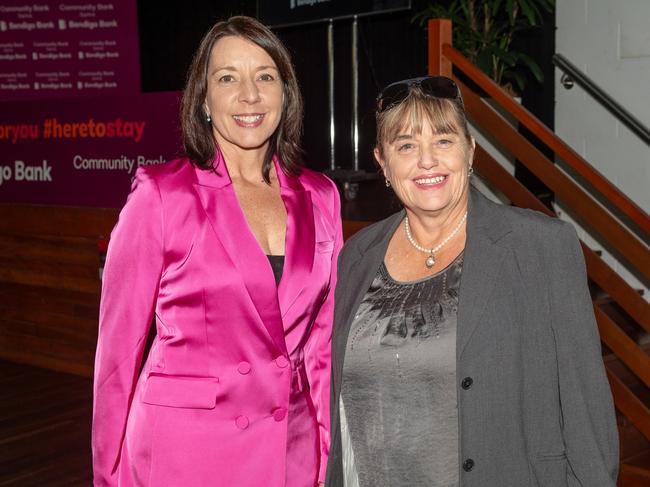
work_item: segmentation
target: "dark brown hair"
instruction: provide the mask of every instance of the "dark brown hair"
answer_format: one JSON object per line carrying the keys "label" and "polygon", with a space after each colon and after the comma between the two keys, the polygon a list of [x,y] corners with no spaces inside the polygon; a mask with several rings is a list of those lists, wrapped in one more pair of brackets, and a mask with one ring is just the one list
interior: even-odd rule
{"label": "dark brown hair", "polygon": [[234,16],[225,21],[218,22],[205,34],[194,56],[189,70],[181,104],[181,120],[184,150],[192,163],[203,169],[211,169],[218,148],[212,131],[212,127],[206,120],[206,114],[203,107],[207,92],[207,72],[211,52],[217,41],[226,36],[234,36],[250,41],[265,50],[277,66],[283,86],[284,100],[279,125],[271,137],[262,168],[262,174],[266,183],[270,182],[269,175],[273,156],[277,154],[280,165],[285,174],[298,175],[300,171],[302,156],[300,141],[302,134],[303,104],[297,80],[288,51],[272,31],[255,19],[244,16]]}

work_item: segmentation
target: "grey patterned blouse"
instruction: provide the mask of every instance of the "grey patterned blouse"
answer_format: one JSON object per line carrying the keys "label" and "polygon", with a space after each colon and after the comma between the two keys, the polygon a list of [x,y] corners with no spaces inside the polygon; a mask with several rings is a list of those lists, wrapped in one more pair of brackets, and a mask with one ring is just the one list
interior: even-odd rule
{"label": "grey patterned blouse", "polygon": [[351,327],[345,358],[341,396],[351,442],[352,455],[354,464],[359,486],[421,486],[458,487],[458,424],[456,386],[456,321],[459,286],[463,259],[461,253],[447,268],[432,276],[416,281],[398,282],[391,278],[383,263],[363,300]]}

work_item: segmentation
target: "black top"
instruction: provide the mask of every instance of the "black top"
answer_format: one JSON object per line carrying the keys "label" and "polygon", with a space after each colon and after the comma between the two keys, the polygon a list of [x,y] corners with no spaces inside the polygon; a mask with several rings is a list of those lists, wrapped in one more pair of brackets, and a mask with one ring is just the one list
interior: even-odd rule
{"label": "black top", "polygon": [[279,285],[282,276],[285,256],[283,255],[267,255],[276,281],[276,286]]}

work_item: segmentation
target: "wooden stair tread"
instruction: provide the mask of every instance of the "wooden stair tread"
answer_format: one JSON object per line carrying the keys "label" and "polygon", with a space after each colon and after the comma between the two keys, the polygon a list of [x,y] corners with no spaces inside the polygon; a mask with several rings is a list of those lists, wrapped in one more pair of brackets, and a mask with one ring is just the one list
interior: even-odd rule
{"label": "wooden stair tread", "polygon": [[631,468],[639,469],[644,470],[650,475],[650,449],[642,452],[635,456],[624,461],[623,464]]}
{"label": "wooden stair tread", "polygon": [[636,463],[622,462],[620,465],[619,476],[617,484],[620,487],[648,487],[650,484],[650,451],[639,461],[645,463]]}
{"label": "wooden stair tread", "polygon": [[[650,390],[623,362],[617,355],[604,347],[603,352],[603,361],[607,369],[614,374],[633,392],[646,404],[650,406]],[[638,346],[643,352],[650,356],[650,343],[645,343]]]}
{"label": "wooden stair tread", "polygon": [[[642,345],[650,343],[650,337],[647,331],[614,301],[610,297],[606,297],[592,300],[596,309],[601,311],[615,323],[631,340],[640,345]],[[641,291],[639,294],[643,294]]]}

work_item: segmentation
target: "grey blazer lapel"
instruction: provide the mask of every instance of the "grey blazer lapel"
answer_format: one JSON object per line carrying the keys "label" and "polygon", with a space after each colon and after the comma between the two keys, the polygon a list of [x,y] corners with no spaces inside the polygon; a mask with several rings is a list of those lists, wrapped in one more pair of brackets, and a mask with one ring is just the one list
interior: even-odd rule
{"label": "grey blazer lapel", "polygon": [[510,251],[507,247],[499,244],[500,239],[512,231],[507,220],[503,220],[503,214],[493,211],[496,204],[491,202],[476,190],[471,188],[467,224],[467,239],[464,253],[462,273],[459,294],[459,302],[457,322],[457,357],[460,358],[466,345],[481,322],[481,317],[498,283],[499,272],[504,258]]}
{"label": "grey blazer lapel", "polygon": [[[497,205],[488,200],[476,190],[471,187],[467,225],[467,239],[459,295],[457,342],[457,356],[460,357],[464,349],[481,320],[481,316],[494,290],[498,285],[498,275],[504,258],[510,250],[499,241],[511,231],[509,222],[503,219],[503,212],[494,211]],[[369,230],[368,235],[351,250],[355,253],[339,269],[339,284],[340,288],[337,292],[337,307],[335,319],[336,326],[340,327],[335,335],[334,352],[338,356],[334,363],[341,365],[350,328],[354,315],[383,260],[390,239],[405,216],[403,209]]]}

